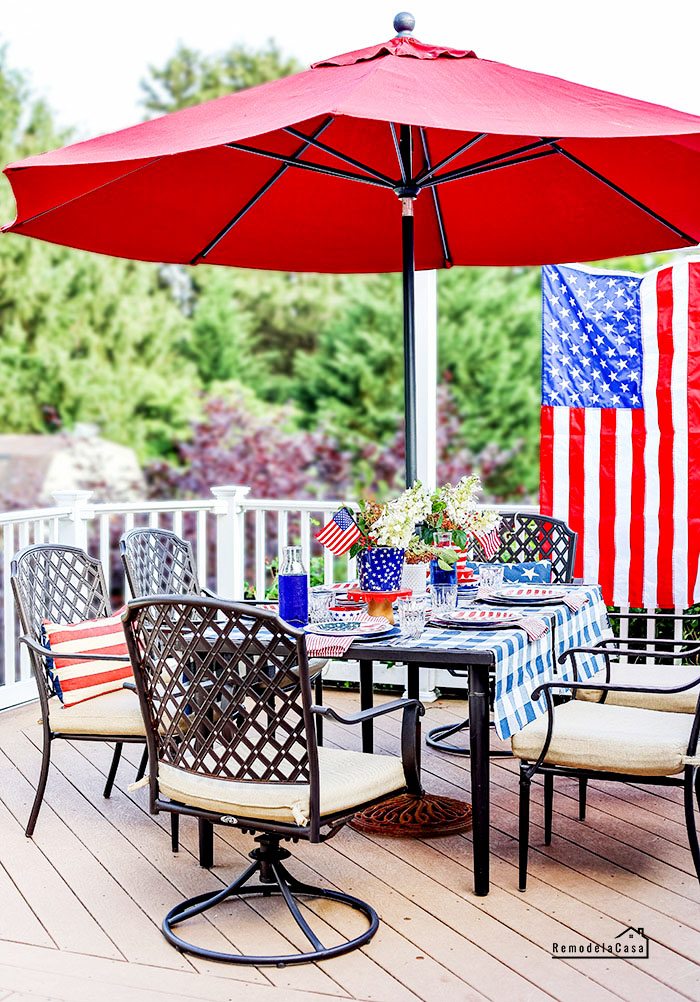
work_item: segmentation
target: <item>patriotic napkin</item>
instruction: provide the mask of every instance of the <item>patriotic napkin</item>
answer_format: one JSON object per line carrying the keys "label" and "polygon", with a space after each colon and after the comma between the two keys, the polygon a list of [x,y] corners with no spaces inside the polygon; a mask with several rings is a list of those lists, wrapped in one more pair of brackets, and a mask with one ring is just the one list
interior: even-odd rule
{"label": "patriotic napkin", "polygon": [[[337,636],[307,633],[306,639],[307,653],[308,657],[342,657],[358,636],[345,634]],[[361,623],[378,624],[389,626],[388,621],[382,617],[374,617],[365,612],[361,614],[358,618]]]}

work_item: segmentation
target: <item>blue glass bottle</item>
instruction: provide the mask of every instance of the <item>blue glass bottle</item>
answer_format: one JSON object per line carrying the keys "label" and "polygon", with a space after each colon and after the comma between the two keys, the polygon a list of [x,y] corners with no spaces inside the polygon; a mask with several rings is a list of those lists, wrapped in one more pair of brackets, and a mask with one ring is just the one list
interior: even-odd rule
{"label": "blue glass bottle", "polygon": [[[435,585],[446,584],[457,584],[457,569],[455,564],[448,570],[443,570],[439,565],[437,559],[432,559],[430,567],[430,582]],[[451,545],[451,533],[439,533],[436,546],[449,548]]]}
{"label": "blue glass bottle", "polygon": [[278,577],[279,599],[279,613],[281,618],[295,627],[302,627],[308,623],[308,576],[302,562],[300,546],[286,546],[283,551],[283,557]]}

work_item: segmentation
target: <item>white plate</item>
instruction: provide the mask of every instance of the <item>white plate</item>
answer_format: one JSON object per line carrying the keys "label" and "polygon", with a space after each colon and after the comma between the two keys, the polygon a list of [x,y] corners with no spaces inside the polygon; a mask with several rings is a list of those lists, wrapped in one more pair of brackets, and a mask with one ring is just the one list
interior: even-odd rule
{"label": "white plate", "polygon": [[483,609],[458,609],[453,612],[440,615],[436,620],[445,625],[464,626],[477,628],[481,627],[504,626],[515,624],[522,618],[520,614],[504,611]]}
{"label": "white plate", "polygon": [[539,586],[513,585],[497,589],[489,595],[486,601],[507,602],[513,604],[543,603],[560,601],[567,590],[561,587]]}

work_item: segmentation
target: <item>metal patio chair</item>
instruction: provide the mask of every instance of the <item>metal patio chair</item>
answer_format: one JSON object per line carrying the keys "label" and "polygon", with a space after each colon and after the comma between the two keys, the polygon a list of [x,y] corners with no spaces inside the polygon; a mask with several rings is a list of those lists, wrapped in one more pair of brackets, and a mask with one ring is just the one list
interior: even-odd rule
{"label": "metal patio chair", "polygon": [[[378,927],[378,916],[368,904],[347,894],[306,884],[292,875],[283,862],[291,855],[280,843],[303,839],[315,844],[334,836],[354,813],[405,790],[420,791],[419,763],[420,719],[424,709],[417,699],[401,699],[344,718],[329,707],[314,706],[303,631],[292,628],[273,612],[205,597],[172,595],[129,601],[125,629],[146,727],[149,758],[150,810],[192,815],[216,825],[231,826],[256,837],[257,847],[250,854],[253,863],[228,887],[203,893],[177,904],[163,919],[163,935],[180,950],[233,964],[281,965],[328,959],[366,944]],[[275,956],[253,956],[221,953],[189,942],[175,932],[177,926],[230,898],[247,895],[279,895],[311,946],[310,950]],[[351,726],[398,709],[403,711],[401,758],[318,747],[313,720],[319,714]],[[356,937],[325,947],[298,906],[297,896],[328,898],[362,912],[370,926]],[[287,684],[291,668],[297,670],[295,686]]]}
{"label": "metal patio chair", "polygon": [[[697,748],[700,731],[700,701],[697,697],[693,714],[603,701],[638,696],[661,702],[673,695],[681,696],[700,684],[700,667],[696,666],[693,676],[682,683],[667,686],[593,682],[549,682],[537,687],[532,694],[533,700],[545,695],[547,712],[511,737],[513,753],[520,761],[519,858],[519,889],[526,890],[529,838],[530,783],[537,773],[544,774],[544,845],[551,844],[554,777],[565,776],[583,781],[588,779],[683,787],[685,819],[691,853],[697,877],[700,882],[700,856],[694,811],[696,798],[700,809],[700,759]],[[573,699],[555,706],[552,694],[556,689],[573,689],[576,695],[585,690],[596,690],[602,700]],[[572,655],[570,651],[560,657],[560,662]],[[700,645],[691,652],[700,656]]]}
{"label": "metal patio chair", "polygon": [[[573,578],[577,541],[577,534],[565,522],[548,515],[517,512],[502,514],[500,527],[501,547],[488,561],[479,543],[475,539],[471,541],[471,559],[478,562],[511,563],[529,561],[552,560],[552,583],[572,583]],[[464,756],[470,756],[470,745],[458,746],[446,741],[458,732],[469,731],[469,718],[455,724],[443,725],[431,729],[426,736],[426,744],[436,750]],[[490,751],[491,757],[510,757],[511,751]],[[455,676],[463,675],[458,670],[445,669]]]}
{"label": "metal patio chair", "polygon": [[[147,527],[137,527],[124,533],[118,542],[125,575],[133,598],[167,594],[202,595],[217,599],[221,597],[200,583],[197,571],[192,544],[169,530]],[[323,703],[322,672],[328,659],[314,659],[311,664],[317,704]],[[322,742],[323,722],[320,716],[316,723],[318,738]],[[265,604],[250,600],[245,600],[251,604]]]}
{"label": "metal patio chair", "polygon": [[[580,682],[577,663],[577,655],[603,654],[605,664],[598,673],[591,677],[591,686],[585,686],[575,691],[575,698],[584,701],[694,715],[700,694],[700,685],[692,682],[700,673],[700,646],[682,638],[668,639],[653,637],[628,636],[601,640],[592,648],[574,648],[566,652],[565,658],[571,660],[573,681]],[[679,613],[616,612],[621,624],[635,620],[645,626],[652,624],[655,633],[658,623],[697,622],[697,616]],[[579,781],[579,820],[586,820],[587,778],[582,776]],[[623,686],[623,689],[610,689],[602,691],[595,687],[598,682]]]}
{"label": "metal patio chair", "polygon": [[[17,553],[11,563],[11,584],[23,635],[18,639],[28,650],[40,702],[43,734],[42,762],[35,796],[26,830],[26,836],[32,837],[42,801],[48,776],[52,741],[61,739],[114,742],[114,752],[103,793],[106,798],[110,796],[124,743],[145,743],[145,729],[133,683],[126,683],[121,690],[104,694],[68,708],[62,708],[48,669],[47,649],[43,642],[42,621],[70,624],[110,616],[109,596],[100,562],[77,547],[54,544],[37,544],[25,548]],[[72,654],[72,658],[85,660],[126,661],[125,657]],[[144,773],[148,753],[145,749],[136,777],[139,781]]]}
{"label": "metal patio chair", "polygon": [[131,594],[134,598],[170,594],[218,596],[200,584],[192,544],[171,531],[159,528],[137,527],[123,534],[119,542],[120,555]]}

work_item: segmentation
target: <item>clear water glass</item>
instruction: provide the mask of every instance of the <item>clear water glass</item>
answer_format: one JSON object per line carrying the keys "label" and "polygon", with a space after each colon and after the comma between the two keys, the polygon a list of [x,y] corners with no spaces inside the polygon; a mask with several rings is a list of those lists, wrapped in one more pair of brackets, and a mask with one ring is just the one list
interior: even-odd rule
{"label": "clear water glass", "polygon": [[502,586],[504,582],[504,569],[503,564],[498,563],[482,564],[479,571],[479,583],[480,587],[490,591]]}
{"label": "clear water glass", "polygon": [[428,603],[426,596],[410,596],[405,598],[399,598],[397,604],[398,608],[399,628],[402,636],[406,636],[412,639],[418,639],[424,630],[427,618]]}
{"label": "clear water glass", "polygon": [[327,622],[331,618],[329,612],[333,596],[333,591],[323,586],[312,586],[309,590],[308,597],[309,621],[312,623]]}
{"label": "clear water glass", "polygon": [[458,589],[457,584],[438,584],[431,586],[432,614],[434,618],[439,618],[444,615],[453,613],[457,607]]}

